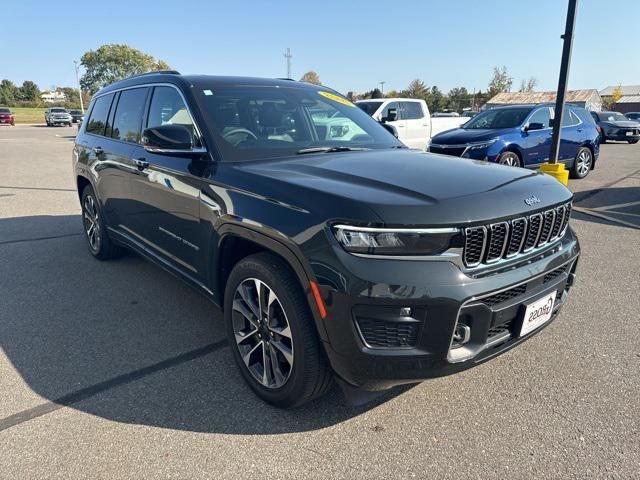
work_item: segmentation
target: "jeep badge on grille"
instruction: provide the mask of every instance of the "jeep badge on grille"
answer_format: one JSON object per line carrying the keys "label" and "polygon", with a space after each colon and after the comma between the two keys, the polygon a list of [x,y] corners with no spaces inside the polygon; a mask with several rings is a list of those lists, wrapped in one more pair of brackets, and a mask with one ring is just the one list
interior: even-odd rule
{"label": "jeep badge on grille", "polygon": [[537,196],[533,195],[524,200],[525,203],[529,206],[531,206],[540,203],[541,201]]}

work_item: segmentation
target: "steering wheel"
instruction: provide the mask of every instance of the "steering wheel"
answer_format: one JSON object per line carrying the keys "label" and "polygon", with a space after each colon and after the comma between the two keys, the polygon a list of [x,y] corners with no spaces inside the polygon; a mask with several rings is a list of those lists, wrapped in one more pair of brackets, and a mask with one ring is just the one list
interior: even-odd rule
{"label": "steering wheel", "polygon": [[223,134],[223,139],[229,141],[234,146],[236,146],[245,139],[240,138],[235,142],[228,140],[232,137],[238,134],[245,134],[246,136],[255,140],[258,140],[257,136],[249,130],[244,128],[235,128]]}

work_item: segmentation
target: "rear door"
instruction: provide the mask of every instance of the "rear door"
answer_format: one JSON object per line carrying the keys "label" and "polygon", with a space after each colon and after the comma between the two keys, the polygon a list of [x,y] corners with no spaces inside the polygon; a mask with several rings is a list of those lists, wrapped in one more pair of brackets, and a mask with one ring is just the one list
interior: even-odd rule
{"label": "rear door", "polygon": [[[132,198],[137,206],[130,216],[130,222],[133,232],[158,256],[170,262],[185,273],[201,281],[206,278],[204,235],[205,228],[200,224],[200,188],[207,163],[182,156],[151,153],[138,144],[135,148],[134,161],[140,165],[132,177]],[[193,130],[197,137],[195,126],[181,93],[173,86],[154,86],[143,122],[143,129],[168,124],[182,124]]]}
{"label": "rear door", "polygon": [[417,101],[404,101],[400,102],[401,117],[406,123],[406,139],[405,144],[411,148],[420,149],[425,150],[430,136],[431,126],[421,103]]}
{"label": "rear door", "polygon": [[571,109],[565,107],[564,115],[563,116],[560,140],[559,161],[571,164],[575,158],[584,138],[584,124],[579,118]]}
{"label": "rear door", "polygon": [[120,93],[111,93],[97,98],[87,121],[81,147],[88,155],[88,162],[92,170],[96,172],[94,186],[108,226],[117,229],[121,229],[130,193],[128,176],[130,169],[130,157],[132,150],[132,145],[116,141],[111,138],[113,116]]}

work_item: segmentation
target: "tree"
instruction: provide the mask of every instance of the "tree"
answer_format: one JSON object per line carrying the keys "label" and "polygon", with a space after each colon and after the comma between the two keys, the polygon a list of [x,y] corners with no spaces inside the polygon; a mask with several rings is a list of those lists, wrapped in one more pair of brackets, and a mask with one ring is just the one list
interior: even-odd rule
{"label": "tree", "polygon": [[422,99],[426,99],[429,94],[429,88],[419,79],[414,79],[409,85],[406,91],[403,92],[405,96],[411,98]]}
{"label": "tree", "polygon": [[82,89],[94,93],[104,86],[133,75],[154,71],[170,69],[169,65],[161,60],[156,61],[154,57],[144,53],[127,45],[115,44],[103,45],[96,50],[85,52],[81,58],[81,65],[86,69],[80,81]]}
{"label": "tree", "polygon": [[0,83],[0,105],[14,106],[19,94],[19,90],[14,83],[7,79],[3,79]]}
{"label": "tree", "polygon": [[445,100],[444,94],[439,90],[437,86],[432,86],[429,97],[427,99],[427,103],[429,107],[430,112],[435,112],[440,111],[444,108]]}
{"label": "tree", "polygon": [[371,92],[371,98],[374,99],[384,98],[384,97],[380,89],[378,88],[374,88]]}
{"label": "tree", "polygon": [[308,71],[301,77],[299,81],[313,84],[317,85],[321,85],[321,82],[318,74],[314,71]]}
{"label": "tree", "polygon": [[615,104],[624,94],[622,89],[620,85],[619,85],[612,91],[611,100],[611,105]]}
{"label": "tree", "polygon": [[505,92],[509,92],[511,89],[513,81],[513,77],[509,77],[507,70],[505,66],[501,67],[503,68],[494,67],[494,72],[493,77],[489,84],[488,88],[489,98],[491,98],[499,93]]}
{"label": "tree", "polygon": [[453,111],[460,111],[464,108],[470,106],[471,101],[469,93],[465,87],[457,87],[450,90],[447,96],[446,102],[447,108]]}
{"label": "tree", "polygon": [[66,102],[67,103],[80,106],[79,105],[80,102],[79,97],[79,93],[77,89],[76,88],[68,87],[63,87],[58,90],[62,91],[65,94]]}
{"label": "tree", "polygon": [[529,93],[534,91],[536,86],[537,86],[537,79],[534,77],[530,77],[529,79],[525,81],[524,78],[521,82],[521,85],[519,91],[520,92],[524,92]]}
{"label": "tree", "polygon": [[37,85],[32,81],[26,80],[18,90],[18,99],[22,101],[27,101],[34,102],[40,100],[40,91]]}

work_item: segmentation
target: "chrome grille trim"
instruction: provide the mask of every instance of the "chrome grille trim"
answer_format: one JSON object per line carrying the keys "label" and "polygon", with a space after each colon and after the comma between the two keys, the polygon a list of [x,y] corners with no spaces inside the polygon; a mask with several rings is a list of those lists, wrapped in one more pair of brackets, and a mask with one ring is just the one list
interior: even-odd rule
{"label": "chrome grille trim", "polygon": [[497,263],[504,259],[512,259],[526,253],[543,248],[564,235],[569,221],[571,210],[571,202],[563,205],[524,217],[515,218],[511,220],[480,226],[468,227],[463,230],[465,238],[462,255],[464,265],[468,268]]}

